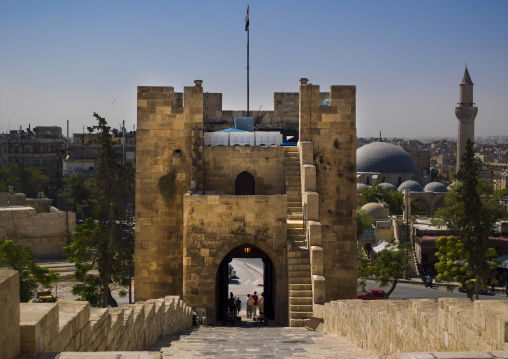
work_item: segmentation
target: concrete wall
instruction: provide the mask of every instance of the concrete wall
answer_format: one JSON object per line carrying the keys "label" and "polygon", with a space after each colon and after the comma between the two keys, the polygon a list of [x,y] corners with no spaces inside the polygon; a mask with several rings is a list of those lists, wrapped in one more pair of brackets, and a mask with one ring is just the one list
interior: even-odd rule
{"label": "concrete wall", "polygon": [[414,352],[452,352],[505,350],[505,340],[508,334],[508,301],[484,300],[472,302],[466,299],[441,298],[438,303],[428,299],[401,301],[392,301],[388,300],[372,301],[353,300],[337,301],[315,306],[314,316],[324,318],[324,322],[319,325],[317,330],[333,333],[346,338],[358,346],[375,352],[382,358],[395,358],[395,353]]}
{"label": "concrete wall", "polygon": [[220,147],[208,146],[204,148],[204,159],[203,163],[204,179],[204,191],[218,191],[227,194],[235,194],[235,182],[236,178],[241,172],[246,171],[250,173],[255,179],[255,191],[256,195],[264,195],[285,194],[284,169],[284,147]]}
{"label": "concrete wall", "polygon": [[330,86],[330,106],[320,106],[320,96],[319,85],[300,85],[299,122],[300,141],[308,141],[313,143],[313,159],[316,170],[316,191],[319,195],[319,218],[312,219],[321,223],[321,244],[323,251],[323,275],[326,280],[326,288],[325,301],[353,298],[356,296],[357,277],[356,250],[356,207],[357,203],[356,176],[356,86]]}
{"label": "concrete wall", "polygon": [[76,224],[75,213],[71,212],[64,212],[53,210],[49,213],[36,213],[35,209],[31,207],[0,207],[0,238],[13,241],[23,245],[30,245],[38,259],[51,258],[60,258],[67,257],[62,247],[66,246]]}
{"label": "concrete wall", "polygon": [[268,255],[274,266],[276,282],[274,289],[275,294],[274,299],[277,324],[287,324],[288,292],[286,238],[287,199],[285,195],[261,196],[194,195],[189,193],[184,196],[184,221],[185,225],[184,240],[184,264],[183,268],[184,278],[183,300],[192,307],[203,307],[211,310],[215,319],[217,303],[215,294],[217,270],[224,257],[236,247],[247,244],[257,247]]}

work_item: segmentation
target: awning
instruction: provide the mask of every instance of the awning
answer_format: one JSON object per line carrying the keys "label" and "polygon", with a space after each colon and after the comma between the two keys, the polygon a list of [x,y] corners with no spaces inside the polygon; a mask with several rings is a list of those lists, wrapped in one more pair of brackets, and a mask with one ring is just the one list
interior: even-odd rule
{"label": "awning", "polygon": [[[379,242],[375,244],[371,247],[374,252],[377,253],[381,252],[383,250],[388,250],[388,248],[389,242],[388,242],[384,239]],[[389,248],[389,250],[393,252],[399,251],[400,250],[396,247],[392,246],[390,247]]]}

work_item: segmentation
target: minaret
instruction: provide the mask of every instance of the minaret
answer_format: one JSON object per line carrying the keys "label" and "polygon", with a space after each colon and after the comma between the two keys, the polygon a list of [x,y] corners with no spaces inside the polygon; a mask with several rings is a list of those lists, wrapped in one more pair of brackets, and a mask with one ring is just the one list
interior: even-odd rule
{"label": "minaret", "polygon": [[473,84],[466,65],[463,77],[460,84],[460,99],[458,104],[459,106],[455,108],[455,113],[458,120],[457,156],[456,170],[458,171],[460,167],[462,157],[465,151],[465,147],[468,137],[474,142],[474,123],[478,110],[473,101]]}

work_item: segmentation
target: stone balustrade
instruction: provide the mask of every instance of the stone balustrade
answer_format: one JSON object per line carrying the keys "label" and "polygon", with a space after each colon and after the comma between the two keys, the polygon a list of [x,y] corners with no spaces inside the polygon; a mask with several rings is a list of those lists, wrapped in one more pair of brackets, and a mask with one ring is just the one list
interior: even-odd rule
{"label": "stone balustrade", "polygon": [[34,356],[47,352],[78,352],[135,351],[143,350],[163,336],[170,335],[188,328],[192,326],[192,310],[177,296],[169,296],[126,305],[120,308],[92,308],[88,302],[72,301],[60,301],[56,303],[19,303],[19,277],[16,271],[0,269],[0,279],[1,307],[5,315],[0,315],[0,327],[10,329],[0,333],[0,358],[10,359],[20,354],[24,356]]}
{"label": "stone balustrade", "polygon": [[471,301],[467,299],[441,298],[438,303],[430,299],[399,301],[382,300],[376,301],[348,300],[331,302],[314,306],[314,316],[324,318],[324,322],[318,326],[317,330],[338,334],[364,349],[374,351],[382,358],[396,358],[397,353],[420,352],[444,352],[505,351],[505,341],[508,335],[508,301],[492,300]]}

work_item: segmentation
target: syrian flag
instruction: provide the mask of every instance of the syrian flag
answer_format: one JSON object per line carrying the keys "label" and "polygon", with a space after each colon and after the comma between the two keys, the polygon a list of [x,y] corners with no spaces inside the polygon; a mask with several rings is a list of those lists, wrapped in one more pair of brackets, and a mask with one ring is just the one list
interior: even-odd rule
{"label": "syrian flag", "polygon": [[247,11],[247,12],[245,20],[245,31],[248,31],[249,29],[249,6],[248,4]]}

